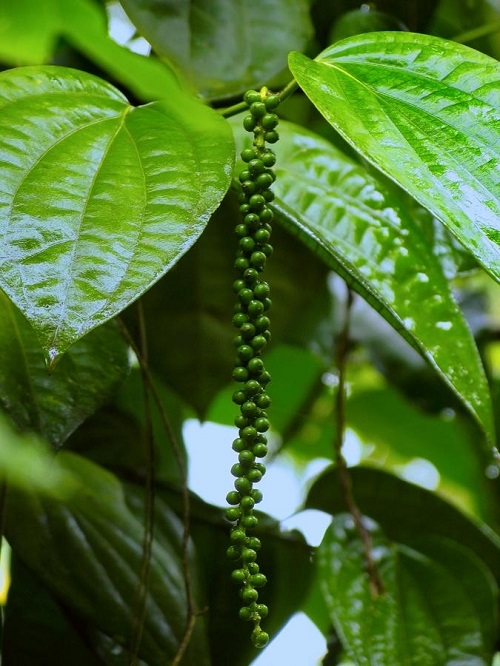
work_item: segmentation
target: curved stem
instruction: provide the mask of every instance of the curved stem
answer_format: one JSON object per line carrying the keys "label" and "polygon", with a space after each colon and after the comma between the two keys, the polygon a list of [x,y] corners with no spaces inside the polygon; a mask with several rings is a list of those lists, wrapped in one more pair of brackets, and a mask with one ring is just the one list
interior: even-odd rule
{"label": "curved stem", "polygon": [[334,443],[335,462],[338,472],[344,500],[353,520],[363,545],[364,556],[369,580],[371,594],[374,598],[383,594],[385,590],[372,554],[373,546],[370,532],[366,529],[361,512],[354,498],[350,473],[345,459],[342,453],[345,431],[345,399],[346,395],[345,386],[347,363],[349,352],[349,332],[351,313],[353,301],[353,292],[347,286],[347,297],[344,324],[339,336],[337,344],[336,362],[338,374],[338,384],[335,402],[336,432]]}
{"label": "curved stem", "polygon": [[[248,105],[244,102],[240,102],[227,108],[220,110],[220,114],[225,118],[229,118],[238,114],[244,112],[248,110]],[[296,80],[292,79],[278,94],[279,99],[280,97],[280,102],[282,102],[292,95],[298,88],[298,84]]]}

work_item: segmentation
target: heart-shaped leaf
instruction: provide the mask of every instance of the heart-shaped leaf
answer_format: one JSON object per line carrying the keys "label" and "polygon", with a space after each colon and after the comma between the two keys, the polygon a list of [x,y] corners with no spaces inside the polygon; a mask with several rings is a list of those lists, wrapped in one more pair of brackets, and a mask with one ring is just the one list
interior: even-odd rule
{"label": "heart-shaped leaf", "polygon": [[257,2],[250,0],[192,0],[188,3],[183,0],[170,0],[166,2],[155,0],[121,0],[122,5],[141,34],[150,42],[157,53],[176,63],[193,79],[198,90],[209,98],[224,98],[240,93],[251,87],[260,85],[285,69],[287,53],[292,49],[302,50],[312,33],[308,0],[261,0]]}
{"label": "heart-shaped leaf", "polygon": [[[279,124],[281,140],[276,144],[277,163],[274,188],[277,198],[273,205],[279,214],[280,220],[320,256],[379,312],[438,372],[480,424],[490,441],[494,441],[491,408],[487,383],[474,340],[454,298],[440,262],[434,255],[434,243],[423,234],[404,193],[376,178],[324,139],[298,126],[283,122]],[[239,143],[243,143],[243,131],[237,127],[236,134]]]}
{"label": "heart-shaped leaf", "polygon": [[500,281],[500,179],[498,165],[500,157],[499,62],[461,44],[422,34],[385,32],[367,34],[346,39],[325,50],[313,61],[299,53],[290,53],[289,64],[295,77],[312,102],[339,133],[371,162],[395,181],[444,223],[495,279]]}
{"label": "heart-shaped leaf", "polygon": [[56,447],[61,446],[74,429],[112,396],[117,386],[125,377],[129,369],[128,348],[115,325],[111,322],[96,329],[72,347],[51,373],[46,366],[41,347],[32,328],[20,312],[4,294],[0,291],[0,406],[13,420],[21,430],[34,430]]}
{"label": "heart-shaped leaf", "polygon": [[30,67],[0,73],[0,235],[3,243],[0,258],[0,286],[28,318],[52,361],[84,334],[118,313],[162,276],[197,239],[228,187],[234,150],[228,125],[218,114],[172,87],[168,100],[133,109],[119,91],[100,79],[78,71],[54,67]]}
{"label": "heart-shaped leaf", "polygon": [[[372,594],[365,569],[364,545],[356,531],[351,516],[342,515],[335,517],[318,551],[319,573],[327,607],[349,657],[359,666],[370,666],[390,664],[394,666],[419,666],[426,663],[435,666],[450,666],[458,663],[473,666],[488,666],[493,656],[492,644],[486,645],[482,627],[482,618],[470,597],[468,586],[462,582],[475,560],[454,560],[452,570],[447,567],[447,559],[463,552],[449,544],[440,553],[442,559],[435,559],[408,547],[389,542],[371,525],[373,544],[372,555],[385,589],[383,593],[377,596]],[[479,566],[476,572],[482,589],[487,591],[490,611],[494,616],[495,602],[495,590],[487,573]]]}

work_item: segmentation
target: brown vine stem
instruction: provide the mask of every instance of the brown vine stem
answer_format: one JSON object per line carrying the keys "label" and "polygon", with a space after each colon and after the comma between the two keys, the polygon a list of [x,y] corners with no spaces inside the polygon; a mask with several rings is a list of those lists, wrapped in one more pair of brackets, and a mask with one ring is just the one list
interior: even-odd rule
{"label": "brown vine stem", "polygon": [[351,476],[342,452],[345,434],[346,392],[345,388],[347,363],[349,354],[349,333],[351,314],[353,302],[353,293],[348,286],[344,323],[339,335],[337,343],[336,361],[338,376],[338,384],[335,402],[336,433],[334,443],[335,463],[339,473],[339,477],[343,495],[347,508],[353,519],[357,531],[362,542],[366,568],[369,579],[370,590],[373,598],[384,594],[385,590],[372,554],[373,548],[371,535],[365,526],[361,512],[356,503],[353,492]]}
{"label": "brown vine stem", "polygon": [[190,531],[190,500],[187,482],[187,471],[181,448],[176,436],[169,417],[164,407],[150,371],[148,365],[136,343],[122,319],[118,317],[118,322],[123,336],[136,355],[145,382],[157,406],[161,420],[174,454],[181,478],[183,526],[182,549],[182,565],[187,605],[187,612],[186,627],[177,652],[170,666],[178,666],[189,643],[197,618],[207,610],[196,611],[189,565],[189,555],[188,550]]}
{"label": "brown vine stem", "polygon": [[137,314],[139,325],[139,345],[142,362],[140,366],[143,379],[143,388],[145,419],[145,441],[146,463],[145,486],[145,499],[144,512],[145,520],[143,542],[143,553],[139,587],[134,605],[134,618],[132,634],[129,666],[137,666],[139,657],[139,650],[144,627],[146,613],[148,585],[154,536],[154,507],[155,503],[154,486],[154,473],[155,461],[154,440],[150,397],[146,377],[148,366],[147,336],[142,305],[139,299],[137,306]]}

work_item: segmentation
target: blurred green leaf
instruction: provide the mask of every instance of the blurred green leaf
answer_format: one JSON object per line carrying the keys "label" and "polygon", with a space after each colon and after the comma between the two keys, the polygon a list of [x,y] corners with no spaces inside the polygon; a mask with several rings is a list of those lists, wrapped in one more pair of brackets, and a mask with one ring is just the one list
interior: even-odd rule
{"label": "blurred green leaf", "polygon": [[194,82],[203,95],[209,98],[223,98],[240,94],[249,88],[261,85],[286,68],[286,56],[291,49],[303,50],[312,32],[309,16],[309,2],[305,0],[263,0],[257,3],[250,0],[242,0],[236,3],[231,0],[197,0],[187,3],[182,0],[121,0],[121,3],[139,32],[150,42],[157,53],[178,64]]}
{"label": "blurred green leaf", "polygon": [[[500,537],[486,525],[466,515],[433,492],[407,482],[381,469],[365,467],[354,467],[349,469],[355,501],[363,514],[372,518],[380,524],[387,537],[399,543],[411,544],[413,539],[428,536],[441,536],[466,546],[491,570],[498,582],[500,582]],[[345,512],[346,508],[337,470],[329,467],[313,484],[306,499],[305,508],[317,509],[333,514]]]}
{"label": "blurred green leaf", "polygon": [[[44,499],[38,492],[19,491],[9,487],[6,508],[5,536],[18,556],[40,579],[49,591],[84,622],[94,627],[108,637],[110,654],[123,648],[128,648],[137,610],[135,602],[141,574],[143,528],[141,519],[137,518],[127,505],[122,487],[116,477],[81,457],[67,452],[58,455],[59,464],[78,481],[78,489],[65,503]],[[186,603],[182,559],[182,523],[165,507],[152,552],[145,618],[139,655],[147,664],[155,665],[174,658],[184,633],[186,616]],[[182,663],[209,666],[208,646],[204,635],[203,620],[198,620]],[[196,593],[196,571],[191,569],[193,587]],[[194,566],[194,551],[190,549],[190,564]],[[125,649],[123,663],[128,663]]]}
{"label": "blurred green leaf", "polygon": [[81,336],[120,312],[162,276],[197,239],[228,187],[233,148],[228,124],[213,111],[171,88],[169,101],[132,109],[122,94],[106,82],[82,72],[56,67],[33,67],[0,73],[0,148],[4,159],[0,173],[4,184],[0,198],[0,230],[3,235],[3,252],[0,263],[2,287],[31,323],[52,362]]}
{"label": "blurred green leaf", "polygon": [[132,52],[112,40],[109,36],[105,9],[92,0],[45,0],[36,4],[29,0],[20,0],[16,2],[0,2],[0,60],[14,66],[43,64],[48,63],[56,51],[57,41],[62,37],[117,80],[125,84],[140,100],[151,101],[166,97],[173,86],[178,86],[177,78],[168,65]]}
{"label": "blurred green leaf", "polygon": [[128,348],[113,322],[99,327],[74,345],[51,373],[46,366],[42,349],[33,330],[24,317],[4,294],[0,292],[0,406],[12,419],[20,430],[34,430],[45,438],[55,447],[60,447],[75,428],[111,397],[129,371]]}
{"label": "blurred green leaf", "polygon": [[[493,656],[492,643],[486,644],[482,628],[482,618],[470,598],[468,586],[463,583],[463,576],[467,576],[473,561],[455,560],[451,572],[447,567],[447,560],[454,555],[453,543],[448,543],[440,553],[441,559],[434,559],[415,550],[386,540],[373,524],[369,527],[373,541],[372,555],[385,589],[384,594],[373,596],[365,568],[364,546],[349,514],[335,517],[319,548],[318,563],[326,604],[349,657],[360,666],[383,664],[402,666],[429,664],[447,666],[457,663],[479,666],[488,666]],[[480,567],[474,571],[484,590],[489,591],[489,611],[494,615],[495,597],[490,578]]]}

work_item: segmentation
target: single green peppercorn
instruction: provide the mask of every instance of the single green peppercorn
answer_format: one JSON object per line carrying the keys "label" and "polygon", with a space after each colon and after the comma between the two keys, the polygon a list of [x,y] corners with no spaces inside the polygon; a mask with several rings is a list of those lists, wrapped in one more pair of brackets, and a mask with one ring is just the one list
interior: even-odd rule
{"label": "single green peppercorn", "polygon": [[[235,452],[239,453],[245,449],[247,448],[247,442],[240,438],[237,438],[233,441],[232,448]],[[262,456],[257,456],[260,457],[264,457]]]}
{"label": "single green peppercorn", "polygon": [[252,346],[254,350],[259,351],[263,349],[267,345],[267,341],[264,336],[260,335],[259,336],[255,336],[251,341],[251,346]]}
{"label": "single green peppercorn", "polygon": [[242,183],[242,184],[247,181],[251,181],[252,179],[250,171],[248,169],[244,169],[246,170],[241,171],[238,178],[239,178],[240,183]]}
{"label": "single green peppercorn", "polygon": [[259,629],[252,632],[252,642],[256,648],[264,648],[268,644],[269,640],[269,634]]}
{"label": "single green peppercorn", "polygon": [[[257,551],[261,548],[261,543],[259,538],[254,536],[248,537],[246,543],[247,547]],[[258,565],[255,563],[250,563],[247,568],[251,574],[258,573],[259,569]]]}
{"label": "single green peppercorn", "polygon": [[243,548],[241,551],[241,559],[245,562],[253,562],[256,560],[257,554],[255,550],[250,548]]}
{"label": "single green peppercorn", "polygon": [[[241,494],[246,495],[252,492],[252,483],[245,477],[240,477],[235,480],[234,485],[236,490],[238,490]],[[252,494],[253,499],[257,502],[254,495]]]}
{"label": "single green peppercorn", "polygon": [[[258,574],[260,570],[259,565],[255,562],[250,562],[252,563],[248,563],[247,567],[246,567],[249,574],[249,575],[253,575]],[[252,546],[248,546],[252,548],[254,547]],[[258,548],[254,549],[257,550],[257,549]],[[259,546],[260,548],[260,543]]]}
{"label": "single green peppercorn", "polygon": [[247,396],[252,396],[258,394],[261,390],[261,386],[260,384],[257,380],[253,379],[249,379],[245,384],[243,388]]}
{"label": "single green peppercorn", "polygon": [[270,427],[270,424],[268,419],[264,417],[260,417],[254,420],[254,426],[257,431],[262,433],[268,431]]}
{"label": "single green peppercorn", "polygon": [[244,543],[246,540],[246,534],[244,530],[242,529],[237,528],[233,528],[231,531],[230,536],[231,541],[235,544]]}
{"label": "single green peppercorn", "polygon": [[266,206],[260,211],[259,215],[260,221],[264,223],[268,223],[272,221],[274,218],[274,214],[272,210],[268,207]]}
{"label": "single green peppercorn", "polygon": [[252,180],[244,180],[246,181],[242,182],[241,186],[246,195],[252,195],[256,192],[257,188],[256,183]]}
{"label": "single green peppercorn", "polygon": [[232,400],[235,404],[240,405],[244,404],[246,400],[246,395],[244,391],[240,390],[233,392]]}
{"label": "single green peppercorn", "polygon": [[238,459],[239,461],[242,465],[247,466],[254,464],[255,460],[255,457],[253,453],[249,450],[244,450],[239,454]]}
{"label": "single green peppercorn", "polygon": [[239,520],[241,513],[240,509],[236,507],[231,507],[226,509],[225,513],[226,519],[232,522]]}
{"label": "single green peppercorn", "polygon": [[265,141],[272,144],[277,142],[279,139],[279,135],[277,131],[273,130],[269,131],[266,131],[265,136]]}
{"label": "single green peppercorn", "polygon": [[253,267],[262,269],[265,265],[267,257],[266,256],[262,251],[257,251],[253,252],[250,258],[250,263]]}
{"label": "single green peppercorn", "polygon": [[262,458],[266,456],[268,452],[268,448],[266,444],[260,443],[258,443],[253,445],[252,451],[257,458]]}
{"label": "single green peppercorn", "polygon": [[257,429],[252,426],[246,426],[241,432],[241,438],[248,442],[252,442],[255,438],[257,434]]}
{"label": "single green peppercorn", "polygon": [[239,546],[235,546],[233,545],[228,548],[226,552],[227,557],[232,560],[237,560],[241,558],[241,550]]}
{"label": "single green peppercorn", "polygon": [[247,306],[247,311],[250,317],[257,317],[264,313],[264,306],[262,302],[257,300],[251,300]]}
{"label": "single green peppercorn", "polygon": [[[271,402],[271,399],[269,395],[263,392],[256,397],[256,403],[258,407],[262,409],[266,409],[270,406]],[[242,403],[237,403],[240,404]]]}
{"label": "single green peppercorn", "polygon": [[252,401],[247,401],[241,405],[241,412],[244,416],[251,417],[255,416],[258,412],[258,408],[256,404]]}
{"label": "single green peppercorn", "polygon": [[245,382],[248,380],[249,374],[247,368],[246,368],[242,366],[237,366],[233,371],[233,379],[237,382]]}
{"label": "single green peppercorn", "polygon": [[226,500],[228,504],[233,505],[238,505],[240,501],[240,496],[238,492],[234,491],[230,491],[226,496]]}
{"label": "single green peppercorn", "polygon": [[257,124],[257,120],[251,115],[247,115],[243,120],[243,125],[245,130],[248,131],[252,131],[256,128]]}
{"label": "single green peppercorn", "polygon": [[245,512],[252,510],[255,504],[255,503],[252,497],[247,496],[242,498],[241,497],[240,506],[241,510]]}
{"label": "single green peppercorn", "polygon": [[257,604],[256,608],[256,612],[260,615],[261,618],[265,618],[268,614],[268,608],[266,605],[262,604]]}
{"label": "single green peppercorn", "polygon": [[247,148],[242,151],[240,156],[241,156],[242,161],[247,162],[249,162],[256,157],[256,151],[252,148]]}
{"label": "single green peppercorn", "polygon": [[[273,130],[277,126],[279,122],[279,118],[276,114],[272,113],[265,113],[260,122],[262,126],[265,130]],[[266,135],[267,138],[267,132]]]}
{"label": "single green peppercorn", "polygon": [[261,480],[263,475],[262,474],[259,470],[255,469],[251,469],[247,474],[247,477],[249,481],[253,483],[257,483]]}
{"label": "single green peppercorn", "polygon": [[250,579],[250,584],[256,588],[260,588],[265,586],[267,579],[265,575],[261,573],[257,573],[257,574],[252,575]]}
{"label": "single green peppercorn", "polygon": [[261,159],[254,159],[250,161],[248,165],[248,169],[252,175],[253,176],[255,176],[262,173],[265,169],[265,165],[263,163]]}
{"label": "single green peppercorn", "polygon": [[[232,571],[231,576],[233,582],[241,584],[242,583],[244,583],[247,578],[247,572],[243,569],[236,569]],[[256,588],[259,585],[255,585]]]}
{"label": "single green peppercorn", "polygon": [[252,346],[246,345],[241,345],[237,350],[238,357],[241,362],[247,362],[255,356],[255,352]]}
{"label": "single green peppercorn", "polygon": [[[249,90],[245,92],[243,99],[245,103],[249,106],[253,103],[262,101],[261,100],[261,96],[259,92],[255,90]],[[268,108],[268,106],[265,107]]]}
{"label": "single green peppercorn", "polygon": [[242,607],[239,611],[239,618],[244,621],[250,621],[252,620],[253,614],[249,607]]}
{"label": "single green peppercorn", "polygon": [[253,501],[257,504],[261,502],[263,498],[262,492],[260,490],[256,489],[252,489],[251,492],[251,497],[255,500]]}
{"label": "single green peppercorn", "polygon": [[242,272],[248,268],[249,266],[249,262],[247,258],[245,257],[238,257],[235,261],[234,266],[236,269]]}
{"label": "single green peppercorn", "polygon": [[254,588],[248,587],[247,588],[243,588],[240,593],[241,598],[244,602],[248,604],[256,602],[258,598],[258,592]]}
{"label": "single green peppercorn", "polygon": [[265,102],[266,110],[268,111],[272,111],[276,109],[279,105],[280,103],[280,99],[279,95],[271,94],[266,97]]}
{"label": "single green peppercorn", "polygon": [[252,529],[256,527],[257,526],[259,521],[257,517],[253,515],[249,515],[251,516],[244,516],[241,521],[244,527],[248,529]]}
{"label": "single green peppercorn", "polygon": [[253,238],[249,236],[244,236],[246,237],[241,238],[239,242],[239,245],[242,250],[246,253],[252,253],[255,247],[255,242]]}
{"label": "single green peppercorn", "polygon": [[236,463],[232,465],[231,470],[231,474],[237,478],[242,476],[245,472],[245,470],[241,464],[237,463]]}
{"label": "single green peppercorn", "polygon": [[242,289],[246,287],[246,284],[244,280],[240,278],[240,279],[234,281],[233,284],[233,290],[236,294],[237,293]]}
{"label": "single green peppercorn", "polygon": [[249,425],[250,421],[248,418],[240,414],[236,416],[234,420],[234,424],[237,428],[242,429]]}
{"label": "single green peppercorn", "polygon": [[253,375],[257,375],[264,371],[264,364],[261,358],[257,357],[253,357],[255,358],[250,359],[247,365],[247,371]]}
{"label": "single green peppercorn", "polygon": [[256,101],[251,104],[249,109],[251,114],[253,118],[258,119],[262,117],[266,114],[266,107],[264,103],[260,101]]}

